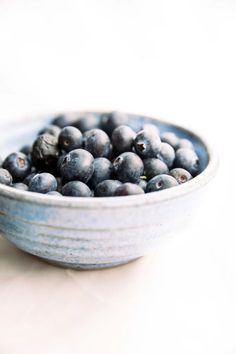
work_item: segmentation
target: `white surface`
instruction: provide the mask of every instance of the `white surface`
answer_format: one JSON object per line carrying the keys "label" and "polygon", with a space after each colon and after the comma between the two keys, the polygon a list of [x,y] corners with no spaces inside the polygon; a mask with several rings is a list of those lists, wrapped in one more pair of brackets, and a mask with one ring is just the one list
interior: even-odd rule
{"label": "white surface", "polygon": [[236,56],[235,47],[236,25],[236,2],[228,0],[173,1],[109,0],[46,0],[1,0],[0,5],[0,120],[8,119],[15,114],[36,113],[49,110],[93,108],[115,108],[153,114],[194,128],[208,136],[219,151],[221,166],[217,177],[211,185],[197,217],[188,228],[161,244],[157,253],[124,267],[98,272],[80,272],[57,269],[20,252],[4,240],[0,240],[0,354],[40,353],[127,354],[133,353],[236,354],[236,304],[235,177]]}

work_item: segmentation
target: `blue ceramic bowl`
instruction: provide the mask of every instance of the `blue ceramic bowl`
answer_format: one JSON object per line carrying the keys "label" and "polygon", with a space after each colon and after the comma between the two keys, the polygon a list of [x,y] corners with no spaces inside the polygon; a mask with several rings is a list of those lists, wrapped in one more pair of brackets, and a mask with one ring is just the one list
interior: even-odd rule
{"label": "blue ceramic bowl", "polygon": [[[201,173],[189,182],[173,188],[144,195],[106,198],[78,198],[49,196],[17,190],[0,184],[0,231],[2,235],[22,250],[55,264],[65,267],[73,268],[92,269],[110,267],[123,264],[140,257],[154,250],[158,245],[160,237],[173,230],[177,229],[190,220],[197,205],[204,202],[202,198],[204,187],[214,175],[217,167],[217,158],[206,141],[191,131],[175,125],[152,118],[130,114],[129,118],[131,127],[137,130],[145,123],[152,123],[157,125],[162,132],[167,131],[175,132],[179,137],[191,140],[200,158]],[[32,142],[38,131],[50,121],[50,116],[18,119],[14,122],[2,124],[0,131],[0,152],[2,156],[20,148],[24,144]]]}

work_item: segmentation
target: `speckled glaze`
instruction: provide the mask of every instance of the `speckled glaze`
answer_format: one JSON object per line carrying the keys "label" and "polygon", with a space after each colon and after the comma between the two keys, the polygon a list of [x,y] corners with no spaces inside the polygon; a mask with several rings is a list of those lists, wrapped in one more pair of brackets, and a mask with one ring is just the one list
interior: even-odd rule
{"label": "speckled glaze", "polygon": [[[149,117],[130,115],[130,125],[137,130],[142,126],[144,122],[157,124],[162,132],[169,131],[176,132],[180,137],[191,139],[199,155],[202,172],[192,180],[184,184],[170,189],[143,195],[106,198],[79,198],[48,196],[27,192],[0,185],[0,233],[20,249],[37,256],[54,264],[70,268],[95,269],[115,266],[127,263],[152,251],[157,247],[161,236],[165,235],[169,232],[177,229],[190,220],[196,206],[203,202],[202,195],[205,186],[215,174],[218,160],[212,150],[204,139],[190,131],[174,125]],[[13,122],[0,125],[1,136],[0,155],[4,155],[18,149],[23,145],[32,141],[37,131],[50,121],[52,115],[47,116],[17,119],[17,123]],[[79,113],[70,113],[74,115]]]}

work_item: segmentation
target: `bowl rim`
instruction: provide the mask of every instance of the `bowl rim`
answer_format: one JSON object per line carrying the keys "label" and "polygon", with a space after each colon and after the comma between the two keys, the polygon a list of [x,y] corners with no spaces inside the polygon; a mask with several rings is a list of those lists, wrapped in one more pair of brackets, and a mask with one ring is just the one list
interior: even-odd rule
{"label": "bowl rim", "polygon": [[[152,115],[146,115],[134,113],[127,113],[131,115],[139,115],[145,118],[152,119],[163,124],[169,125],[173,127],[181,130],[197,138],[204,146],[208,155],[209,160],[205,169],[198,175],[191,180],[185,183],[172,188],[146,194],[117,197],[101,197],[97,198],[69,197],[65,197],[41,194],[27,191],[18,190],[6,185],[0,184],[0,195],[9,199],[27,203],[37,204],[43,206],[50,206],[66,208],[85,209],[104,209],[132,207],[154,204],[178,198],[197,190],[205,185],[215,176],[218,165],[218,155],[211,145],[202,134],[192,130],[184,126],[179,125]],[[18,122],[20,118],[29,120],[42,119],[48,116],[56,116],[59,112],[47,113],[38,114],[37,116],[33,115],[28,117],[18,116],[17,120]],[[65,113],[77,113],[79,114],[91,112],[102,113],[111,112],[106,110],[101,111],[77,110],[79,111],[67,112]],[[15,119],[9,123],[14,125]],[[3,123],[1,126],[8,125]]]}

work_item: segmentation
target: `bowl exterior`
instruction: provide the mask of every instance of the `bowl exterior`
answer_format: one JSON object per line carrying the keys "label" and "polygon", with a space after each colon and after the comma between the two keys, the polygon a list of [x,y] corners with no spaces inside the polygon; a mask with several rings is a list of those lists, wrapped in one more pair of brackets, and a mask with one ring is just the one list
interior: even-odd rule
{"label": "bowl exterior", "polygon": [[[107,198],[65,198],[51,197],[28,192],[23,192],[0,184],[0,233],[22,250],[42,258],[52,263],[66,267],[91,269],[109,267],[123,264],[142,256],[154,250],[158,245],[160,238],[170,232],[175,232],[183,225],[190,221],[196,207],[201,200],[206,185],[215,174],[217,166],[217,159],[214,153],[207,143],[199,136],[192,132],[176,125],[145,116],[129,114],[129,123],[136,132],[146,123],[157,124],[161,132],[170,131],[175,133],[182,138],[187,138],[191,140],[199,156],[202,173],[190,181],[177,187],[162,191],[138,196]],[[24,117],[8,123],[0,123],[0,149],[3,158],[13,150],[17,151],[21,145],[32,142],[40,129],[50,122],[53,114],[36,117]],[[78,112],[72,112],[72,117],[78,117]],[[92,112],[98,117],[102,112]]]}
{"label": "bowl exterior", "polygon": [[112,207],[92,208],[67,207],[41,204],[23,200],[15,200],[3,195],[0,196],[0,229],[2,234],[20,249],[42,258],[53,263],[72,268],[101,268],[114,266],[126,263],[148,253],[156,248],[160,237],[171,231],[175,231],[181,226],[189,221],[199,200],[203,190],[201,189],[174,199],[166,200],[160,202]]}

